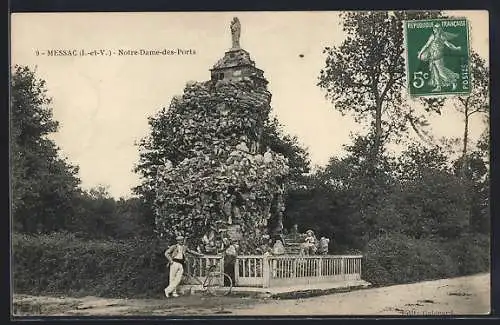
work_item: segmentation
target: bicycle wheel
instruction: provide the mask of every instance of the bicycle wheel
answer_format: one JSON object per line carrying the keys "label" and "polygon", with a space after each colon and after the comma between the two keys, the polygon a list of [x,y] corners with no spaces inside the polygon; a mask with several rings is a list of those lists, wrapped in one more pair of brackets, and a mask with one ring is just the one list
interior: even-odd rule
{"label": "bicycle wheel", "polygon": [[225,296],[230,294],[232,290],[233,283],[231,278],[228,274],[220,272],[214,272],[209,274],[203,284],[203,288],[208,293],[215,296]]}

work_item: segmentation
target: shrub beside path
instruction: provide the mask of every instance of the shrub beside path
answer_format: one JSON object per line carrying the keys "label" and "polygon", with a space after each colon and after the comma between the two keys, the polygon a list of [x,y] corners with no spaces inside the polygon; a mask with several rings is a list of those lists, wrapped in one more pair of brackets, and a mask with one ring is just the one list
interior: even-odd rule
{"label": "shrub beside path", "polygon": [[471,276],[368,289],[309,298],[289,300],[261,299],[246,297],[215,297],[185,296],[174,299],[109,299],[93,297],[76,298],[20,295],[14,295],[14,308],[17,316],[41,315],[82,316],[183,316],[206,315],[234,316],[241,315],[370,315],[446,315],[487,314],[490,310],[490,273]]}

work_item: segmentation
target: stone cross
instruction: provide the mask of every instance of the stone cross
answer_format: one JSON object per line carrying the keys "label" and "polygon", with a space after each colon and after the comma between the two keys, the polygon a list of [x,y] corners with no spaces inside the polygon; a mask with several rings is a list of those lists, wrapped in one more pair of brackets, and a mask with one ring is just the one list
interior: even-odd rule
{"label": "stone cross", "polygon": [[241,25],[239,19],[236,17],[234,17],[232,21],[230,26],[231,30],[232,38],[232,48],[235,49],[239,49],[240,47],[240,43],[239,43],[241,32]]}

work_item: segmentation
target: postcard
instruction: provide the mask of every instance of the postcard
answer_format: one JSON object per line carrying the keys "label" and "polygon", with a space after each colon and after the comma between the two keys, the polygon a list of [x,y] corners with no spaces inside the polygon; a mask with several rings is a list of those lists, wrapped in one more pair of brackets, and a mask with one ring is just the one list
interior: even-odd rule
{"label": "postcard", "polygon": [[304,316],[389,315],[401,317],[455,315],[482,315],[490,313],[489,100],[489,15],[487,11],[410,11],[91,12],[17,13],[11,14],[10,55],[10,116],[12,263],[12,316],[268,316]]}

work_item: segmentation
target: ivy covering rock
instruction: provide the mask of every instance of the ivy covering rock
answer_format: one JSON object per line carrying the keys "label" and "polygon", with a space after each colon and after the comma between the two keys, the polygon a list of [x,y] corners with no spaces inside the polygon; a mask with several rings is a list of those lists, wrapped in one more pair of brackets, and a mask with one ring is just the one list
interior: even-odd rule
{"label": "ivy covering rock", "polygon": [[289,173],[288,160],[283,156],[272,151],[261,144],[262,132],[269,118],[271,94],[262,86],[257,86],[250,78],[245,78],[241,81],[229,81],[225,80],[202,82],[188,82],[183,95],[174,97],[168,110],[165,114],[165,162],[157,171],[156,184],[152,185],[156,190],[155,207],[157,232],[162,237],[171,238],[179,233],[186,234],[196,245],[210,228],[222,232],[232,225],[239,225],[245,239],[240,244],[242,251],[251,252],[260,244],[259,240],[265,233],[281,231],[284,196],[287,177]]}

